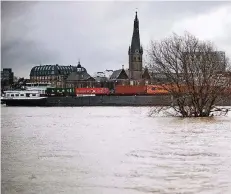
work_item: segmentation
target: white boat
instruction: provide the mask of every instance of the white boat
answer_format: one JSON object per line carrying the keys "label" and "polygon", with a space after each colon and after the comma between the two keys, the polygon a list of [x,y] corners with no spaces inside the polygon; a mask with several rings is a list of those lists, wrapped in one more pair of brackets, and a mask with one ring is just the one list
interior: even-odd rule
{"label": "white boat", "polygon": [[26,89],[28,91],[37,91],[42,95],[40,96],[45,96],[46,92],[46,91],[48,87],[51,88],[51,84],[49,83],[26,83],[26,86],[22,89]]}
{"label": "white boat", "polygon": [[43,106],[47,103],[46,102],[47,97],[40,95],[42,94],[38,91],[20,90],[21,91],[14,90],[16,91],[5,91],[4,97],[3,95],[0,101],[6,104],[8,106]]}

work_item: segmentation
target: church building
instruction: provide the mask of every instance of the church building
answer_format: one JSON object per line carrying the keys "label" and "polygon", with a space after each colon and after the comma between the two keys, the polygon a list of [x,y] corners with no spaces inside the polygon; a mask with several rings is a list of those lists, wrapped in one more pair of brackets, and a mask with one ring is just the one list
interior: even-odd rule
{"label": "church building", "polygon": [[115,80],[116,79],[121,80],[125,80],[125,79],[141,81],[142,80],[150,80],[150,77],[149,72],[147,68],[143,68],[143,49],[140,42],[139,26],[139,22],[137,14],[137,11],[136,13],[133,26],[133,33],[131,43],[128,50],[128,56],[129,68],[126,70],[121,69],[114,71],[111,77],[111,79]]}
{"label": "church building", "polygon": [[142,74],[143,66],[142,61],[143,53],[143,49],[140,43],[139,26],[139,21],[137,15],[137,11],[136,13],[134,23],[132,39],[131,44],[129,47],[128,53],[129,57],[129,79],[135,80],[140,79],[142,79]]}

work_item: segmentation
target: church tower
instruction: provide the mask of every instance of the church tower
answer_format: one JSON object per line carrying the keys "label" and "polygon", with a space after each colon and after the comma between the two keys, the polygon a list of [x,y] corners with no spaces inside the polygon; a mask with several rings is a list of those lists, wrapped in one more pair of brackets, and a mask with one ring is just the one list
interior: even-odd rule
{"label": "church tower", "polygon": [[141,79],[142,79],[142,63],[143,49],[140,44],[139,26],[139,21],[137,15],[137,11],[136,13],[134,23],[133,34],[131,44],[131,46],[129,46],[128,54],[129,56],[129,78],[134,80]]}

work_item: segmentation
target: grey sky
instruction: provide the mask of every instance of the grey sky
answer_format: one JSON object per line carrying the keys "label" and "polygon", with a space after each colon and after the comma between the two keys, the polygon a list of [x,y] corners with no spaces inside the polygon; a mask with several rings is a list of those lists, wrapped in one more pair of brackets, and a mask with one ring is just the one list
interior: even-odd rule
{"label": "grey sky", "polygon": [[231,2],[132,2],[60,2],[48,2],[42,1],[40,2],[2,2],[2,40],[1,47],[2,67],[11,67],[17,76],[22,76],[29,77],[30,70],[33,66],[41,64],[55,64],[72,65],[77,64],[78,58],[90,74],[108,69],[119,69],[123,65],[128,68],[128,47],[131,42],[133,23],[136,8],[138,8],[138,16],[140,23],[140,29],[141,43],[145,49],[151,40],[157,40],[165,37],[174,32],[181,34],[186,30],[202,39],[208,39],[214,42],[218,47],[218,49],[224,50],[229,57],[231,57]]}

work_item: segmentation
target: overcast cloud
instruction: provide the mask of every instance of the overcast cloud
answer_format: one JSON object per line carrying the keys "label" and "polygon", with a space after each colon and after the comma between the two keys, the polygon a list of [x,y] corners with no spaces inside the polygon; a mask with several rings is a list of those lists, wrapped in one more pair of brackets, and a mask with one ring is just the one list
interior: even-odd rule
{"label": "overcast cloud", "polygon": [[158,40],[167,36],[173,32],[181,34],[186,30],[202,39],[208,39],[212,41],[217,45],[219,49],[226,51],[226,55],[231,56],[231,2],[133,2],[2,2],[1,10],[2,18],[2,24],[1,61],[2,67],[11,67],[17,76],[22,76],[29,77],[30,70],[33,66],[41,64],[52,64],[75,65],[79,59],[82,65],[87,69],[90,74],[108,69],[119,69],[123,65],[128,68],[128,48],[131,42],[133,27],[133,22],[136,8],[138,8],[138,16],[140,23],[140,29],[141,43],[145,49],[152,40]]}

